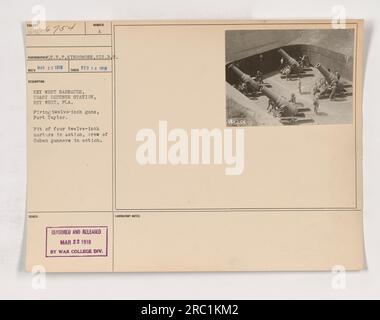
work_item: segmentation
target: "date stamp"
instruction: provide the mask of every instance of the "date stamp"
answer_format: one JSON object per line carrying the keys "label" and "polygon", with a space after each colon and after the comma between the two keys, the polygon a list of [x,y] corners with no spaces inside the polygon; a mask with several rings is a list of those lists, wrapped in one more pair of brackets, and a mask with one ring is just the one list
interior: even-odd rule
{"label": "date stamp", "polygon": [[108,227],[104,226],[61,226],[59,227],[46,227],[46,249],[45,254],[46,258],[65,257],[108,257]]}

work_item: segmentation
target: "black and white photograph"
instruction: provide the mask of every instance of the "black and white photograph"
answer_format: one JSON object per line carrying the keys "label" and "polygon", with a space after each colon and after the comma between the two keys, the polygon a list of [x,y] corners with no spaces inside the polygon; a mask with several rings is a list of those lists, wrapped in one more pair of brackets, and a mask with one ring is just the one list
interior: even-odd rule
{"label": "black and white photograph", "polygon": [[355,29],[315,29],[293,30],[281,29],[283,30],[230,30],[225,32],[226,56],[226,117],[227,126],[263,126],[312,124],[316,125],[331,124],[352,124],[353,110],[353,89]]}
{"label": "black and white photograph", "polygon": [[[350,300],[380,300],[380,110],[379,106],[380,44],[380,0],[321,0],[312,3],[304,0],[207,0],[197,1],[175,0],[1,0],[0,5],[0,71],[0,301],[30,301],[85,301],[78,310],[87,318],[101,314],[99,301],[114,300],[112,308],[121,306],[123,320],[254,319],[260,308],[267,314],[295,315],[291,302],[348,301],[350,308],[339,307],[339,315],[353,310]],[[332,315],[330,310],[310,308],[310,312],[321,320]],[[32,310],[55,317],[51,311]],[[308,319],[308,311],[299,314]]]}

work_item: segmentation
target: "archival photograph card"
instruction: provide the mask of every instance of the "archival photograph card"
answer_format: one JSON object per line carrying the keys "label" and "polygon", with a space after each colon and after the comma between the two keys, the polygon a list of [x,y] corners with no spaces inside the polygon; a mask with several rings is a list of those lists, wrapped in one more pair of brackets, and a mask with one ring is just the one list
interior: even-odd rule
{"label": "archival photograph card", "polygon": [[329,271],[339,266],[347,270],[365,269],[362,220],[362,120],[363,20],[349,20],[337,25],[328,20],[263,21],[211,21],[76,21],[26,22],[25,33],[28,111],[27,271],[41,265],[48,272],[309,271]]}

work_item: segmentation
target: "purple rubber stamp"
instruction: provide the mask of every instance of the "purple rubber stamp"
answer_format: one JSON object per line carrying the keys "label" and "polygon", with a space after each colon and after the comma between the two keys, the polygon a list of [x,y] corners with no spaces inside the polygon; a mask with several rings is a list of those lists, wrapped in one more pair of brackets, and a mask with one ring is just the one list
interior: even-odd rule
{"label": "purple rubber stamp", "polygon": [[46,258],[71,257],[108,257],[108,227],[104,226],[60,226],[58,227],[46,227],[46,250],[45,254]]}

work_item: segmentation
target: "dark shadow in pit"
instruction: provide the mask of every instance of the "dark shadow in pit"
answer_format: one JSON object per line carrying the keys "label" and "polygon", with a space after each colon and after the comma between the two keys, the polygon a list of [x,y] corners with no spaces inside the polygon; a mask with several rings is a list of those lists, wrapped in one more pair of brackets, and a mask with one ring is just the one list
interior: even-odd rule
{"label": "dark shadow in pit", "polygon": [[327,100],[333,103],[334,102],[340,102],[347,101],[347,96],[349,95],[346,95],[342,97],[334,96],[336,97],[332,100],[330,100],[328,95],[324,96],[323,96],[319,99],[325,101]]}

